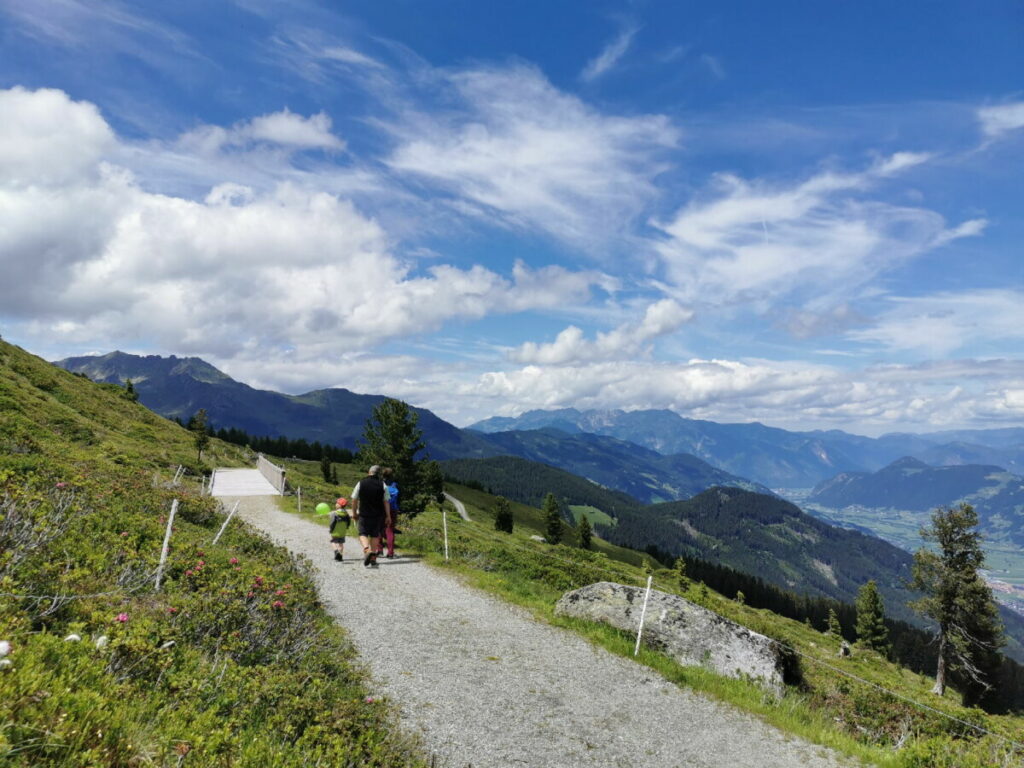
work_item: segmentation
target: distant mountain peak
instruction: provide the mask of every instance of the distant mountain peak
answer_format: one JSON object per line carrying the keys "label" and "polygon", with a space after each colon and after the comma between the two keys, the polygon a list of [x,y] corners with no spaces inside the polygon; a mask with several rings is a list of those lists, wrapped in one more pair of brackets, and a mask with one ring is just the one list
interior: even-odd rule
{"label": "distant mountain peak", "polygon": [[926,463],[916,458],[909,456],[904,456],[888,465],[881,471],[890,470],[915,469],[919,470],[930,469],[933,468]]}

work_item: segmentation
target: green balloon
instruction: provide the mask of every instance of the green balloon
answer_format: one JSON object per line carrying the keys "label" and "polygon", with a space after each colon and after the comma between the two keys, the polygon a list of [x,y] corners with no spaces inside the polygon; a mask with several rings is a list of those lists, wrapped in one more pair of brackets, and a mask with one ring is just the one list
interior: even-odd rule
{"label": "green balloon", "polygon": [[327,503],[322,502],[317,504],[315,509],[317,514],[321,515],[325,515],[330,513],[331,509]]}

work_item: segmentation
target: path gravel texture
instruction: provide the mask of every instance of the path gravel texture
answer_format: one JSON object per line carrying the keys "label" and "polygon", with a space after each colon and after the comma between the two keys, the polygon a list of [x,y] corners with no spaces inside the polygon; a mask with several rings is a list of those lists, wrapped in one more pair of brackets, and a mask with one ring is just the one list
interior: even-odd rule
{"label": "path gravel texture", "polygon": [[377,569],[363,567],[357,538],[347,539],[344,562],[333,561],[326,529],[280,510],[274,497],[242,497],[238,515],[294,552],[309,556],[318,570],[323,603],[348,633],[372,675],[371,691],[389,697],[398,707],[404,728],[419,733],[441,768],[504,768],[508,766],[739,768],[835,767],[848,764],[826,749],[790,738],[754,718],[667,682],[650,669],[597,648],[573,633],[538,622],[524,611],[470,587],[410,557],[382,561]]}

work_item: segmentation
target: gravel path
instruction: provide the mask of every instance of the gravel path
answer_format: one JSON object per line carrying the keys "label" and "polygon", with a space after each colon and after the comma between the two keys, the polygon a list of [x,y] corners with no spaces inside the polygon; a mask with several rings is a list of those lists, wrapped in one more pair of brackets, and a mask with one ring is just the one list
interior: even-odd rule
{"label": "gravel path", "polygon": [[462,519],[468,522],[471,522],[463,503],[455,497],[444,491],[444,498],[451,502],[455,509]]}
{"label": "gravel path", "polygon": [[444,768],[504,768],[508,766],[646,766],[692,768],[750,768],[833,767],[846,764],[824,748],[791,739],[752,717],[668,683],[649,669],[595,647],[573,633],[538,622],[520,609],[495,599],[409,557],[382,561],[378,569],[363,568],[357,538],[347,539],[344,563],[332,560],[326,529],[279,510],[274,497],[242,497],[238,515],[296,553],[306,554],[318,568],[322,601],[347,631],[373,676],[372,690],[398,704],[404,727],[419,734]]}

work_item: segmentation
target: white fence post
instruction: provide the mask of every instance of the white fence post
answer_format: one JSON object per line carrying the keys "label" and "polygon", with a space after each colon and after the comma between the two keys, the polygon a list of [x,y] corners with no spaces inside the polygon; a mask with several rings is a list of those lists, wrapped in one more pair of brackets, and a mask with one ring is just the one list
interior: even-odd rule
{"label": "white fence post", "polygon": [[172,503],[162,548],[160,561],[157,571],[155,583],[155,590],[159,591],[161,583],[163,571],[169,550],[169,544],[175,515],[178,508],[179,501],[176,498]]}
{"label": "white fence post", "polygon": [[444,537],[444,544],[445,560],[448,561],[449,559],[449,552],[448,537],[446,517],[446,510],[442,503],[442,514]]}
{"label": "white fence post", "polygon": [[298,511],[301,515],[302,507],[302,490],[300,485],[297,489],[297,497]]}
{"label": "white fence post", "polygon": [[634,651],[634,656],[637,656],[639,651],[641,640],[646,611],[651,590],[653,576],[648,576],[645,597],[642,609],[639,627],[638,627],[636,643]]}
{"label": "white fence post", "polygon": [[218,533],[213,540],[212,544],[215,545],[228,526],[228,524],[237,510],[240,502],[236,501],[227,518],[220,529]]}

